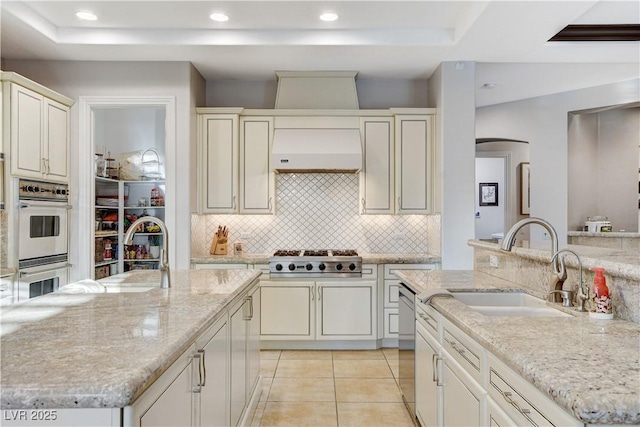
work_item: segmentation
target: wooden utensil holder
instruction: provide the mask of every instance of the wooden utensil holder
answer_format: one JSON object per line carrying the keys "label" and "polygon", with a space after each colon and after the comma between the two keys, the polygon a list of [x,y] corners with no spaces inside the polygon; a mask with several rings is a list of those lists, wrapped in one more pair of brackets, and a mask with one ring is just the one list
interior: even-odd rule
{"label": "wooden utensil holder", "polygon": [[217,233],[215,233],[212,242],[210,250],[210,254],[215,255],[228,255],[228,243],[226,237],[219,237]]}

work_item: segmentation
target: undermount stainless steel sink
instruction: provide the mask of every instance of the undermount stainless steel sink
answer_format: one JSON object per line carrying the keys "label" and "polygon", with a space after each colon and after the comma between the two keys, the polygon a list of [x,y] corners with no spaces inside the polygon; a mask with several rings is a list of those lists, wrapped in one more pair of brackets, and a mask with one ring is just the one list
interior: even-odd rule
{"label": "undermount stainless steel sink", "polygon": [[536,317],[571,317],[571,315],[547,305],[545,301],[522,292],[451,292],[452,297],[465,304],[471,309],[484,315],[491,316],[513,316]]}

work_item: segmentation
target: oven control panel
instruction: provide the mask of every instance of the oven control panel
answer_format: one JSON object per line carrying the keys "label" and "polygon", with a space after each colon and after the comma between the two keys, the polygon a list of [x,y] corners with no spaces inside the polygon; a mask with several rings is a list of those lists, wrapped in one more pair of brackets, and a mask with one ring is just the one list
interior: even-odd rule
{"label": "oven control panel", "polygon": [[24,200],[46,200],[67,202],[69,198],[69,189],[67,184],[55,183],[23,179],[19,179],[18,186],[18,191],[19,199]]}

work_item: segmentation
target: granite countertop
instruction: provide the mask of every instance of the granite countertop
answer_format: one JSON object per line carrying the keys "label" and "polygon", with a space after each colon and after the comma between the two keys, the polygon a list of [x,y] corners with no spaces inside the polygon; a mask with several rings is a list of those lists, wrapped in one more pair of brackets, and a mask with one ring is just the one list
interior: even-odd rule
{"label": "granite countertop", "polygon": [[[251,283],[257,279],[261,273],[255,270],[187,271],[172,272],[172,287],[168,289],[153,289],[147,292],[76,294],[54,293],[2,308],[0,320],[1,360],[0,396],[2,409],[57,408],[85,408],[124,407],[130,404],[151,384],[223,313],[225,308]],[[123,273],[100,281],[121,286],[137,286],[159,283],[159,272],[141,272]]]}
{"label": "granite countertop", "polygon": [[[593,267],[604,267],[607,275],[615,276],[636,281],[640,281],[640,253],[635,251],[597,247],[593,246],[568,245],[565,247],[579,254],[582,261],[583,268],[586,269]],[[512,248],[511,253],[520,257],[537,261],[550,262],[551,258],[551,246],[550,242],[537,242],[530,243],[529,247],[516,247]],[[469,240],[469,246],[502,253],[497,243],[493,243],[476,240]],[[577,268],[579,264],[574,256],[566,256],[565,261],[566,265]]]}
{"label": "granite countertop", "polygon": [[[511,317],[485,316],[470,309],[464,304],[452,298],[442,298],[434,297],[431,303],[437,310],[571,414],[585,423],[604,424],[640,424],[640,325],[622,320],[603,321],[591,319],[587,315],[575,312],[573,317]],[[502,289],[517,289],[519,285],[476,271],[400,271],[395,272],[401,280],[420,292],[442,289],[471,289],[475,290]]]}
{"label": "granite countertop", "polygon": [[615,238],[640,238],[640,233],[636,232],[625,232],[621,231],[605,232],[597,232],[575,231],[568,231],[567,235],[570,237],[592,237]]}
{"label": "granite countertop", "polygon": [[[414,264],[437,263],[441,263],[441,256],[433,255],[426,253],[362,253],[361,256],[364,264]],[[241,255],[219,255],[197,254],[191,257],[191,263],[198,264],[268,264],[272,253],[250,253]]]}

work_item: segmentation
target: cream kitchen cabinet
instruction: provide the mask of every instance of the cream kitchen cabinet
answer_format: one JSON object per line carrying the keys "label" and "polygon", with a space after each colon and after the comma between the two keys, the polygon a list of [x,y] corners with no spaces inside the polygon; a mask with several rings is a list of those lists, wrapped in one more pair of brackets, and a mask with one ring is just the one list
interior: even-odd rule
{"label": "cream kitchen cabinet", "polygon": [[[264,345],[271,341],[307,341],[307,348],[310,341],[351,340],[375,340],[377,336],[377,282],[364,280],[340,281],[325,280],[321,281],[261,281],[262,304],[261,309],[261,336]],[[318,343],[318,348],[323,346]]]}
{"label": "cream kitchen cabinet", "polygon": [[[229,423],[230,412],[229,407],[230,403],[228,390],[230,386],[230,379],[228,373],[230,355],[229,320],[225,317],[213,325],[196,343],[197,381],[198,387],[193,391],[198,391],[194,396],[194,403],[198,426],[223,426]],[[200,383],[200,374],[204,380]]]}
{"label": "cream kitchen cabinet", "polygon": [[[535,426],[540,425],[563,426],[581,426],[585,425],[572,416],[514,371],[508,367],[460,329],[432,308],[417,302],[416,310],[416,413],[423,426],[439,425],[448,426]],[[433,416],[434,407],[437,411],[437,417]]]}
{"label": "cream kitchen cabinet", "polygon": [[396,173],[395,180],[396,214],[431,214],[433,177],[433,115],[395,115],[395,167]]}
{"label": "cream kitchen cabinet", "polygon": [[10,171],[13,176],[67,183],[69,179],[69,107],[73,105],[74,101],[14,73],[3,72],[3,108],[6,120],[3,126],[3,139],[9,142],[9,146],[4,148],[10,152]]}
{"label": "cream kitchen cabinet", "polygon": [[198,209],[200,213],[238,213],[238,199],[239,135],[238,131],[239,123],[239,114],[198,114],[198,121],[198,171]]}
{"label": "cream kitchen cabinet", "polygon": [[363,165],[360,174],[360,213],[365,214],[394,214],[394,198],[395,191],[394,184],[394,119],[390,117],[362,117],[360,124],[360,130],[363,152]]}
{"label": "cream kitchen cabinet", "polygon": [[272,169],[270,160],[273,140],[274,126],[273,117],[240,117],[240,199],[239,210],[240,214],[273,214],[275,210],[275,175]]}
{"label": "cream kitchen cabinet", "polygon": [[383,336],[387,343],[391,345],[393,341],[397,341],[398,337],[398,301],[400,281],[397,278],[394,273],[395,270],[435,270],[439,268],[439,264],[384,264],[383,301],[383,311],[384,315],[383,324],[384,335]]}

